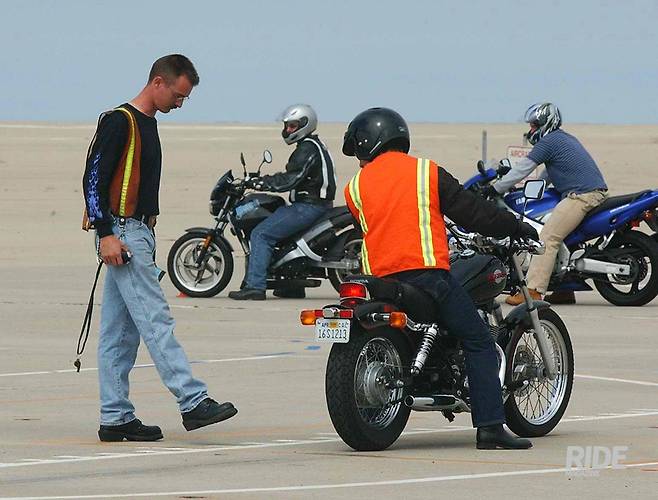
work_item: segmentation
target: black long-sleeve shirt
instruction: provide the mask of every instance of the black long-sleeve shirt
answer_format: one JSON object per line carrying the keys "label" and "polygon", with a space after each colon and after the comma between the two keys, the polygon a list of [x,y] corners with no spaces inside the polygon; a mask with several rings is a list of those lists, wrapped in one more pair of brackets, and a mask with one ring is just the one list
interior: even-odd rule
{"label": "black long-sleeve shirt", "polygon": [[449,173],[439,166],[439,196],[441,212],[457,224],[469,230],[488,236],[499,237],[512,236],[517,233],[520,223],[514,214],[501,208],[470,191],[464,189],[462,185]]}
{"label": "black long-sleeve shirt", "polygon": [[[114,110],[101,118],[91,150],[87,160],[83,181],[83,187],[88,216],[101,238],[111,234],[113,221],[109,201],[110,197],[109,192],[111,181],[118,166],[129,135],[129,120],[123,112]],[[120,106],[129,109],[135,118],[141,139],[140,174],[137,209],[133,217],[149,216],[159,214],[159,188],[161,172],[161,146],[159,138],[156,119],[142,113],[128,103]]]}

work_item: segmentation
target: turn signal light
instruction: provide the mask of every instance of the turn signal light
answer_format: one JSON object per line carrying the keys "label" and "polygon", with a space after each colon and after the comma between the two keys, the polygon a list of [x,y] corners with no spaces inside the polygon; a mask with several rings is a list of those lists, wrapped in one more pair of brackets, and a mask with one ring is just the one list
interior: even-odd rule
{"label": "turn signal light", "polygon": [[407,323],[407,315],[403,312],[396,311],[390,313],[389,320],[389,325],[394,328],[401,329],[405,328]]}
{"label": "turn signal light", "polygon": [[302,325],[310,326],[311,325],[315,325],[317,318],[323,317],[323,311],[320,309],[316,310],[305,310],[301,311],[300,316],[300,320]]}

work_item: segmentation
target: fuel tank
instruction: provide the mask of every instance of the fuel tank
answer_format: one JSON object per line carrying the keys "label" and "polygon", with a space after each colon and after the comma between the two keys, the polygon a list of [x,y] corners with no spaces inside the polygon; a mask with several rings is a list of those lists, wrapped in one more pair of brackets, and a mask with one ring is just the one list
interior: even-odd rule
{"label": "fuel tank", "polygon": [[265,193],[249,193],[241,202],[235,206],[233,213],[235,225],[244,232],[248,236],[255,227],[266,218],[270,216],[277,209],[286,204],[282,197]]}
{"label": "fuel tank", "polygon": [[487,303],[500,294],[505,288],[507,277],[507,271],[502,262],[494,256],[477,254],[466,255],[460,254],[453,254],[450,260],[451,269],[450,271],[453,276],[464,288],[471,297],[476,305],[482,305]]}

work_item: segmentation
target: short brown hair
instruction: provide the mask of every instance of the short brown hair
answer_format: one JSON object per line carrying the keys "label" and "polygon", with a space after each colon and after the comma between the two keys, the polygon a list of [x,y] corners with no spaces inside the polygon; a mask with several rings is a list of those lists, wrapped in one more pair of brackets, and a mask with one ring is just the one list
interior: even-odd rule
{"label": "short brown hair", "polygon": [[186,56],[179,54],[170,54],[157,59],[150,70],[148,82],[151,82],[156,76],[160,76],[169,82],[173,81],[182,75],[185,75],[193,86],[199,85],[199,76],[193,64]]}

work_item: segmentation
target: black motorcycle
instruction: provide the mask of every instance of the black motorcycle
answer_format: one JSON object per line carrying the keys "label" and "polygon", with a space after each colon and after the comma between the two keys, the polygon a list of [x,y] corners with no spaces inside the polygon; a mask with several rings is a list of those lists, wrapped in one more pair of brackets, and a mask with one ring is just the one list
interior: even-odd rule
{"label": "black motorcycle", "polygon": [[[395,442],[405,427],[411,411],[439,411],[451,422],[457,412],[471,412],[468,378],[465,371],[465,356],[459,341],[440,328],[432,298],[423,291],[403,282],[363,275],[354,277],[340,287],[340,304],[326,306],[322,309],[302,311],[301,324],[315,325],[315,341],[333,343],[326,368],[326,401],[333,425],[344,442],[357,451],[383,450]],[[520,436],[542,436],[550,432],[560,421],[569,402],[574,376],[573,351],[568,331],[560,317],[544,301],[533,301],[529,295],[517,254],[524,252],[541,253],[543,247],[537,241],[513,242],[464,233],[452,225],[451,230],[459,240],[462,251],[451,255],[451,272],[470,295],[494,337],[499,360],[499,378],[502,387],[507,426]],[[513,308],[505,317],[495,299],[508,286],[522,290],[526,303]]]}
{"label": "black motorcycle", "polygon": [[[186,229],[184,234],[173,243],[168,255],[168,271],[173,284],[181,292],[192,297],[212,297],[222,291],[230,281],[234,270],[233,247],[223,234],[227,227],[237,238],[244,252],[246,265],[250,254],[249,241],[251,233],[256,226],[286,202],[282,197],[270,194],[249,192],[244,181],[250,178],[259,176],[262,165],[272,161],[271,153],[266,150],[256,173],[247,173],[244,155],[240,156],[244,178],[234,178],[231,169],[220,177],[211,193],[209,209],[216,222],[214,227],[194,227]],[[339,206],[331,209],[309,228],[284,240],[276,245],[268,272],[267,288],[282,290],[321,286],[321,279],[329,279],[336,291],[348,275],[360,270],[361,231],[355,227],[353,218],[346,206]]]}

